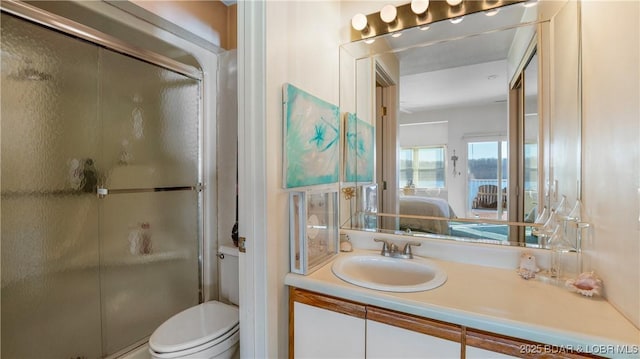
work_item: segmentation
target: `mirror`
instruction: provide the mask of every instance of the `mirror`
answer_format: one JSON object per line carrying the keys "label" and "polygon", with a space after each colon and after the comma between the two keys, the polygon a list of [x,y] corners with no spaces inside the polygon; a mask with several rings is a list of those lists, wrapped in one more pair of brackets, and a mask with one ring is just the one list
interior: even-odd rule
{"label": "mirror", "polygon": [[[355,182],[342,182],[343,191],[355,193],[341,198],[341,222],[343,228],[383,231],[401,234],[530,246],[539,246],[538,238],[530,232],[538,215],[544,209],[553,209],[564,195],[570,203],[580,198],[580,129],[578,8],[576,2],[550,1],[549,2],[519,3],[501,7],[496,14],[481,12],[464,16],[463,21],[455,24],[446,20],[404,30],[401,37],[395,33],[349,43],[341,46],[341,110],[351,114],[362,129],[373,126],[375,135],[375,177]],[[377,184],[376,206],[371,206],[371,192],[372,184]]]}

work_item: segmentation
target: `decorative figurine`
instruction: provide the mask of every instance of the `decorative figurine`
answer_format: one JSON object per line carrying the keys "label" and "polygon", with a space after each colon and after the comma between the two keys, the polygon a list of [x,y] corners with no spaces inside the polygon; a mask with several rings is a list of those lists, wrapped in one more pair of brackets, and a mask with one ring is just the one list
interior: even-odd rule
{"label": "decorative figurine", "polygon": [[569,279],[565,282],[565,286],[572,291],[579,293],[585,296],[591,297],[595,294],[596,295],[600,295],[600,291],[602,288],[602,280],[592,272],[584,272],[580,274],[577,278],[573,279]]}
{"label": "decorative figurine", "polygon": [[524,279],[528,279],[535,278],[536,273],[540,271],[540,270],[537,266],[535,257],[529,252],[525,252],[521,254],[519,267],[516,272]]}

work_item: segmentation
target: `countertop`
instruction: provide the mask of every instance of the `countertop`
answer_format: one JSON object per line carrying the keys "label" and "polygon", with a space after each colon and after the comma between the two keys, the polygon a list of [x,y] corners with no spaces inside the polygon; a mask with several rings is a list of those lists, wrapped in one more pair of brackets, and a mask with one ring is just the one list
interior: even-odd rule
{"label": "countertop", "polygon": [[[338,278],[331,272],[332,261],[307,276],[289,273],[284,280],[287,285],[362,303],[514,337],[609,357],[621,357],[640,358],[640,331],[610,304],[600,297],[586,297],[540,278],[525,280],[518,275],[515,270],[482,266],[428,258],[442,268],[447,274],[447,281],[440,287],[423,292],[401,293],[377,291],[353,285]],[[379,254],[379,251],[355,250],[351,253],[364,253]]]}

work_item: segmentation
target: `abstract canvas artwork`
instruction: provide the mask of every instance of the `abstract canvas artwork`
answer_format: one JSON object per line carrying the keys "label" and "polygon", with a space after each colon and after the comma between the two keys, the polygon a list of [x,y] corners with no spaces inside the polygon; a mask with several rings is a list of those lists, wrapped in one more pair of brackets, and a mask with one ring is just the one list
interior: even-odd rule
{"label": "abstract canvas artwork", "polygon": [[374,173],[374,127],[370,124],[357,118],[355,114],[347,113],[346,117],[345,132],[346,136],[345,141],[345,182],[372,182]]}
{"label": "abstract canvas artwork", "polygon": [[340,124],[339,108],[300,89],[286,83],[283,88],[283,111],[285,119],[284,130],[284,148],[283,152],[284,162],[284,188],[290,188],[339,182]]}

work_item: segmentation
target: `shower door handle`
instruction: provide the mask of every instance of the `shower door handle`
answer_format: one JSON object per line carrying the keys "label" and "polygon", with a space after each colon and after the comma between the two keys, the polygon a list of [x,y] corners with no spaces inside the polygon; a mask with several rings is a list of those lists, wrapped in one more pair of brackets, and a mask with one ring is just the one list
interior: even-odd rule
{"label": "shower door handle", "polygon": [[96,191],[98,198],[102,199],[108,195],[115,194],[125,194],[140,193],[159,192],[182,191],[195,191],[200,192],[204,190],[204,186],[201,182],[194,186],[186,186],[164,187],[139,188],[123,189],[109,189],[102,187],[98,187]]}

